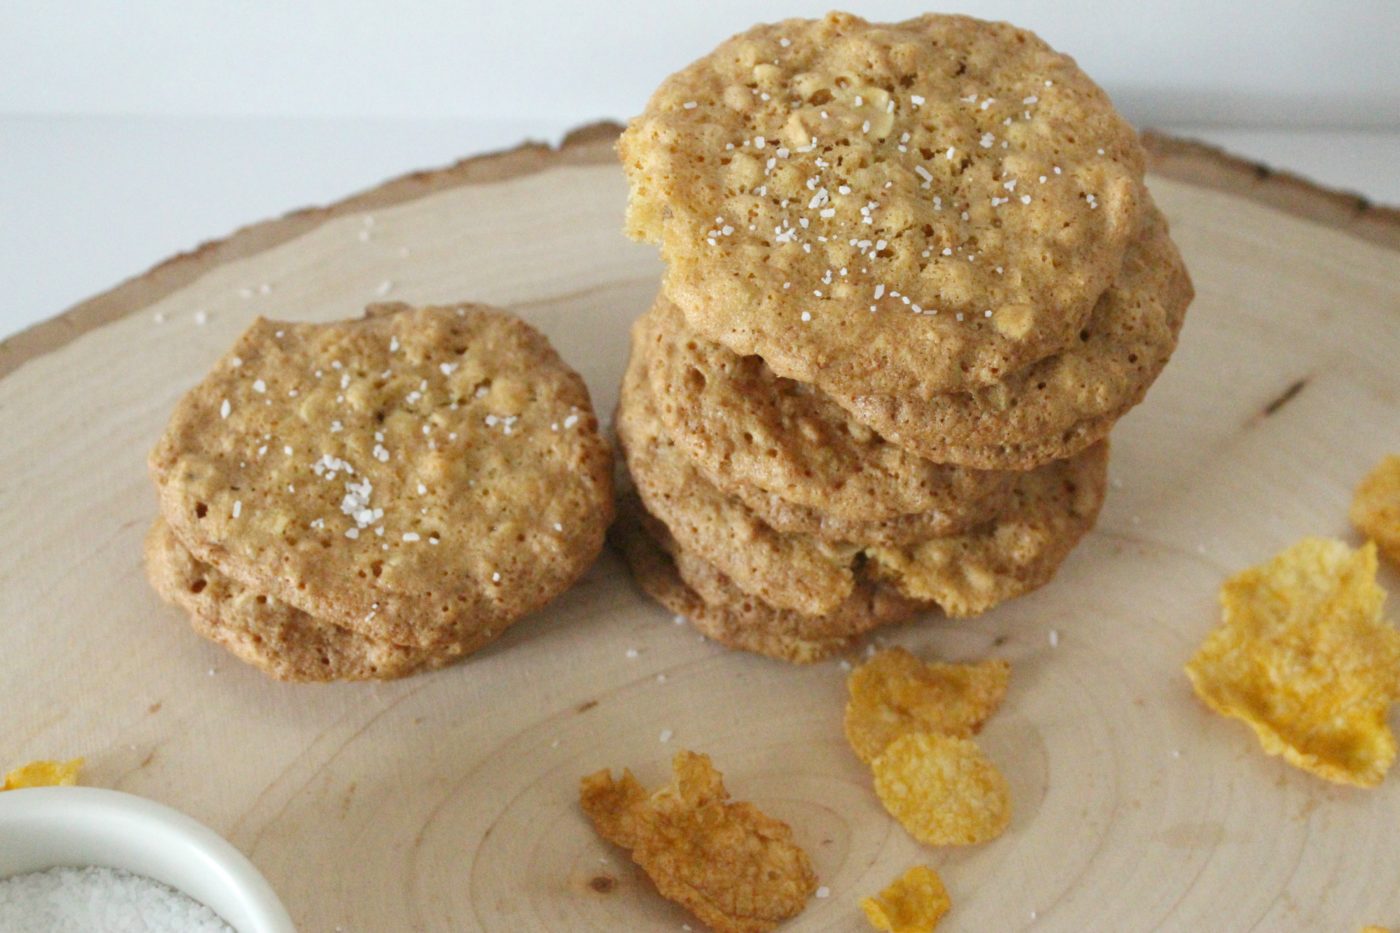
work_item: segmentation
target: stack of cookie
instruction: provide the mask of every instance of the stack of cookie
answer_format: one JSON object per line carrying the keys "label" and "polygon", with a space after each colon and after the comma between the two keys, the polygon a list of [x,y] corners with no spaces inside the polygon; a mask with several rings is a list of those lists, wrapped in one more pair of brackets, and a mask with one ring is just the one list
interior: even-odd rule
{"label": "stack of cookie", "polygon": [[1021,29],[962,17],[928,16],[887,26],[835,14],[754,27],[666,81],[618,143],[631,186],[628,233],[660,244],[667,268],[660,297],[636,325],[616,422],[637,499],[626,505],[620,536],[637,578],[653,596],[725,644],[797,661],[825,657],[868,629],[937,606],[950,615],[973,615],[1047,582],[1096,517],[1106,487],[1107,433],[1141,399],[1172,353],[1192,291],[1186,270],[1144,185],[1144,155],[1134,132],[1074,62]]}
{"label": "stack of cookie", "polygon": [[418,308],[385,304],[371,306],[363,319],[319,324],[257,320],[200,384],[182,398],[149,461],[161,508],[146,544],[147,571],[157,592],[188,613],[196,631],[273,676],[291,680],[386,679],[444,665],[488,643],[513,622],[565,590],[596,557],[612,514],[612,451],[599,433],[585,385],[539,333],[506,312],[473,305]]}

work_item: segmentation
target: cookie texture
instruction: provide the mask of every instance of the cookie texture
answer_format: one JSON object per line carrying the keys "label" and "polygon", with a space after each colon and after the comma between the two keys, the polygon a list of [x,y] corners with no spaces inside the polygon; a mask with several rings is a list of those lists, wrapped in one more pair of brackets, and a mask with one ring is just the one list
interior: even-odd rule
{"label": "cookie texture", "polygon": [[1140,234],[1129,249],[1120,273],[1098,302],[1093,314],[1071,347],[1009,375],[1000,382],[971,391],[939,395],[927,400],[869,392],[833,394],[833,398],[877,433],[917,455],[973,468],[1027,470],[1053,460],[1072,456],[1106,436],[1116,420],[1141,401],[1172,355],[1194,291],[1187,270],[1170,236],[1165,218],[1149,203]]}
{"label": "cookie texture", "polygon": [[159,596],[187,612],[196,632],[225,648],[241,660],[278,679],[290,681],[375,680],[398,678],[447,664],[480,645],[465,643],[448,644],[432,651],[416,646],[403,646],[314,618],[278,599],[260,594],[195,558],[159,517],[149,530],[144,547],[148,575]]}
{"label": "cookie texture", "polygon": [[618,152],[629,181],[628,234],[658,244],[667,267],[658,299],[636,322],[615,425],[635,494],[618,538],[643,589],[720,642],[790,660],[825,656],[872,627],[938,607],[946,616],[974,616],[1047,583],[1095,522],[1107,490],[1108,431],[1144,396],[1174,351],[1193,291],[1187,270],[1144,183],[1144,155],[1136,135],[1073,60],[1012,25],[934,14],[886,25],[835,12],[823,18],[755,26],[668,78],[618,140]]}
{"label": "cookie texture", "polygon": [[[626,493],[619,502],[619,518],[611,534],[641,589],[669,610],[689,621],[698,631],[722,645],[796,663],[821,661],[848,648],[860,634],[875,627],[909,620],[928,607],[883,586],[863,585],[839,610],[820,618],[775,608],[739,590],[719,571],[679,549],[662,524],[647,516],[637,499]],[[683,578],[676,564],[684,560],[689,577]],[[704,595],[697,591],[696,585],[704,588]]]}
{"label": "cookie texture", "polygon": [[764,523],[780,533],[811,535],[830,543],[852,543],[860,545],[902,545],[941,535],[956,534],[989,521],[1009,498],[1010,486],[974,503],[961,503],[952,511],[934,510],[872,521],[851,520],[838,517],[817,508],[796,505],[777,495],[740,483],[730,482],[729,492]]}
{"label": "cookie texture", "polygon": [[645,379],[644,359],[634,352],[624,378],[615,426],[628,469],[647,510],[664,522],[679,543],[722,571],[739,589],[776,607],[816,615],[831,611],[850,596],[855,584],[849,564],[854,548],[826,543],[807,535],[780,535],[735,499],[726,496],[706,480],[662,432]]}
{"label": "cookie texture", "polygon": [[695,330],[743,355],[760,355],[777,374],[831,391],[927,399],[936,394],[986,385],[1072,344],[1121,265],[1142,208],[1144,155],[1135,133],[1075,63],[1023,29],[959,16],[928,15],[895,24],[873,24],[848,14],[832,14],[820,20],[791,20],[749,29],[665,81],[617,144],[631,187],[626,230],[635,238],[658,242],[668,267],[663,288]]}
{"label": "cookie texture", "polygon": [[510,314],[476,305],[417,308],[379,304],[360,319],[323,325],[258,319],[202,382],[183,397],[148,462],[170,530],[194,557],[240,584],[327,623],[399,646],[477,645],[570,586],[598,554],[612,510],[611,449],[599,434],[585,385],[537,332]]}
{"label": "cookie texture", "polygon": [[668,434],[715,484],[752,502],[759,490],[781,498],[784,502],[854,526],[907,519],[917,513],[931,535],[960,531],[988,518],[1003,501],[1013,477],[1005,472],[971,470],[932,462],[883,439],[814,386],[776,376],[760,357],[739,355],[690,331],[680,310],[662,295],[634,326],[633,355],[645,357],[652,394]]}
{"label": "cookie texture", "polygon": [[1108,444],[1103,441],[1071,459],[1058,461],[1024,474],[1013,492],[1012,502],[990,525],[974,533],[933,539],[902,548],[867,548],[876,576],[887,579],[909,598],[936,602],[946,614],[956,617],[977,615],[1004,601],[1027,593],[1049,582],[1080,538],[1094,526],[1107,489]]}

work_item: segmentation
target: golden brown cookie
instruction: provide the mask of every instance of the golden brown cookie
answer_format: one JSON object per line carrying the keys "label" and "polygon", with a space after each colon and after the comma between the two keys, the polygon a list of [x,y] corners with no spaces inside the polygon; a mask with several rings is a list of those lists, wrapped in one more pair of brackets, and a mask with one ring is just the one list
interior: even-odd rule
{"label": "golden brown cookie", "polygon": [[865,551],[875,576],[889,581],[909,598],[936,602],[948,615],[956,617],[977,615],[1004,601],[1027,593],[1049,582],[1080,538],[1093,527],[1107,490],[1108,442],[1100,442],[1073,458],[1055,462],[1025,474],[1013,492],[1011,504],[990,524],[974,533],[929,540],[900,548],[870,548]]}
{"label": "golden brown cookie", "polygon": [[259,594],[194,558],[159,517],[146,535],[145,562],[152,585],[165,600],[187,612],[196,631],[244,661],[283,681],[390,680],[449,663],[479,645],[454,644],[432,649],[399,645],[316,619],[275,598]]}
{"label": "golden brown cookie", "polygon": [[850,566],[854,549],[848,545],[833,545],[808,536],[778,534],[736,500],[723,494],[703,477],[662,431],[645,376],[645,360],[634,351],[625,374],[614,424],[630,475],[647,510],[664,522],[680,544],[723,572],[737,588],[775,607],[814,616],[829,612],[849,598],[856,583]]}
{"label": "golden brown cookie", "polygon": [[566,589],[597,556],[612,509],[610,448],[599,434],[585,385],[537,332],[510,314],[476,305],[420,308],[373,306],[364,318],[321,325],[257,320],[203,381],[182,399],[149,460],[163,514],[177,538],[200,560],[249,588],[330,623],[402,646],[476,645]]}
{"label": "golden brown cookie", "polygon": [[1093,315],[1072,347],[1007,376],[1001,382],[972,391],[946,394],[923,400],[865,391],[832,396],[860,422],[919,456],[981,469],[1030,469],[1054,459],[1070,457],[1106,436],[1116,420],[1141,401],[1169,359],[1194,292],[1190,278],[1159,211],[1148,202],[1142,232],[1129,250],[1120,275],[1099,300]]}
{"label": "golden brown cookie", "polygon": [[[725,646],[796,663],[820,661],[849,647],[858,635],[875,627],[905,621],[929,608],[903,597],[889,587],[863,583],[840,609],[824,617],[814,617],[772,607],[738,590],[722,573],[678,548],[661,524],[645,514],[636,499],[628,493],[619,503],[619,519],[612,532],[617,547],[622,551],[640,587],[669,610],[689,620],[698,631]],[[677,559],[685,562],[688,578],[683,578],[677,567]],[[696,585],[705,589],[703,597]]]}
{"label": "golden brown cookie", "polygon": [[1092,527],[1107,489],[1107,446],[1104,442],[1070,459],[1019,474],[1004,508],[981,526],[953,536],[935,537],[894,546],[864,546],[847,542],[826,542],[809,535],[777,532],[735,498],[724,495],[695,470],[660,431],[637,356],[633,356],[624,379],[616,424],[628,468],[645,508],[665,525],[680,549],[675,557],[688,584],[701,589],[687,574],[679,553],[688,553],[723,574],[728,585],[771,606],[814,616],[828,614],[853,597],[867,568],[912,599],[938,603],[951,616],[975,615],[1048,582],[1078,540]]}
{"label": "golden brown cookie", "polygon": [[873,24],[845,13],[816,20],[790,20],[742,32],[664,82],[618,142],[631,187],[626,230],[635,238],[658,242],[668,266],[664,287],[696,330],[742,355],[760,355],[777,374],[833,391],[921,398],[987,384],[1071,344],[1121,266],[1142,202],[1144,157],[1136,134],[1076,64],[1027,31],[959,16],[928,15],[896,24]]}
{"label": "golden brown cookie", "polygon": [[744,484],[732,483],[727,491],[764,523],[779,533],[811,535],[831,544],[884,545],[898,546],[937,536],[960,533],[986,523],[1009,500],[1011,487],[985,500],[976,511],[969,510],[955,518],[948,512],[938,510],[899,516],[885,520],[869,522],[846,520],[814,508],[795,505],[774,494]]}
{"label": "golden brown cookie", "polygon": [[765,491],[794,506],[814,512],[852,529],[895,520],[921,525],[930,535],[956,533],[989,518],[1003,502],[1014,478],[1010,473],[971,470],[934,463],[885,441],[815,387],[776,376],[758,356],[743,357],[688,330],[679,308],[660,295],[649,312],[634,324],[633,354],[645,356],[652,396],[668,435],[717,487],[752,503],[759,498],[748,491]]}

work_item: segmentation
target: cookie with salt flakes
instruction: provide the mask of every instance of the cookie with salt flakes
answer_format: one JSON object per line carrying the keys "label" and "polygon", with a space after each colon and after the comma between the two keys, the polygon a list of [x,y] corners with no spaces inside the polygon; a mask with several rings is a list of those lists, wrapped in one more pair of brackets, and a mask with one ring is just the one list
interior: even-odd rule
{"label": "cookie with salt flakes", "polygon": [[1028,470],[1054,460],[1073,456],[1106,436],[1118,419],[1142,400],[1171,357],[1194,292],[1190,277],[1169,233],[1165,217],[1148,201],[1140,233],[1130,248],[1117,278],[1101,297],[1092,316],[1071,347],[1006,376],[1001,382],[969,391],[943,394],[929,399],[902,398],[873,391],[831,394],[854,418],[912,454],[976,469]]}
{"label": "cookie with salt flakes", "polygon": [[1144,153],[1135,133],[1075,62],[1023,29],[959,16],[928,15],[895,24],[874,24],[845,13],[753,27],[664,81],[619,140],[618,151],[631,186],[626,229],[635,238],[659,243],[668,267],[663,287],[695,330],[741,354],[761,356],[777,374],[833,391],[921,398],[992,383],[1073,343],[1100,295],[1116,275],[1136,227],[1143,198]]}
{"label": "cookie with salt flakes", "polygon": [[716,486],[764,509],[762,491],[781,499],[788,509],[775,504],[768,510],[790,527],[847,528],[846,541],[892,537],[885,525],[916,527],[926,537],[959,532],[990,518],[1004,501],[1015,475],[1004,471],[978,471],[940,464],[917,456],[877,435],[816,387],[780,378],[757,356],[743,357],[689,330],[679,309],[662,295],[634,326],[633,354],[644,355],[655,407],[668,433]]}
{"label": "cookie with salt flakes", "polygon": [[903,597],[893,587],[863,582],[843,604],[821,617],[775,608],[737,588],[722,572],[678,546],[663,524],[646,514],[636,496],[627,492],[619,503],[619,519],[611,532],[641,590],[709,638],[729,648],[748,651],[794,663],[809,663],[822,660],[849,648],[861,634],[876,627],[908,621],[930,606]]}
{"label": "cookie with salt flakes", "polygon": [[280,680],[307,682],[342,680],[387,680],[446,665],[481,645],[477,643],[452,643],[431,649],[400,645],[315,618],[277,599],[257,592],[195,558],[159,517],[148,533],[145,546],[145,562],[150,583],[164,600],[188,612],[194,630],[241,660]]}
{"label": "cookie with salt flakes", "polygon": [[193,556],[243,585],[333,625],[405,646],[475,645],[555,597],[579,577],[599,552],[612,511],[611,450],[599,433],[585,385],[538,332],[508,313],[478,305],[427,307],[371,306],[364,319],[318,324],[257,320],[204,379],[182,399],[149,459],[163,517]]}

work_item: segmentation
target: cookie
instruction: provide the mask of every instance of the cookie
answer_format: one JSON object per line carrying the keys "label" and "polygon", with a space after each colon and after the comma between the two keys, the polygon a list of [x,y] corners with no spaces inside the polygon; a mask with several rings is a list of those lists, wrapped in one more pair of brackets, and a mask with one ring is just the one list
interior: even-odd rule
{"label": "cookie", "polygon": [[980,527],[963,533],[893,546],[870,546],[824,542],[808,535],[778,533],[732,497],[725,496],[700,476],[659,430],[638,356],[633,357],[624,378],[616,425],[628,469],[646,510],[665,526],[679,549],[673,555],[688,585],[704,593],[686,573],[680,554],[690,554],[724,576],[726,585],[772,607],[811,616],[827,615],[854,596],[868,570],[912,600],[936,603],[952,616],[975,615],[1048,582],[1078,540],[1092,527],[1106,492],[1107,444],[1097,445],[1075,457],[1019,475],[1004,509]]}
{"label": "cookie", "polygon": [[598,555],[612,510],[611,449],[598,432],[586,387],[539,333],[507,313],[476,305],[419,308],[372,306],[363,319],[324,324],[256,321],[201,383],[182,398],[149,461],[164,518],[192,555],[249,588],[334,625],[403,646],[475,645],[565,590]]}
{"label": "cookie", "polygon": [[399,645],[317,619],[275,598],[259,594],[193,557],[162,519],[157,519],[146,537],[145,562],[151,584],[163,599],[187,612],[197,633],[229,650],[236,657],[278,679],[292,681],[381,680],[402,677],[425,669],[443,666],[480,645],[457,643],[430,651],[420,647]]}
{"label": "cookie", "polygon": [[852,547],[826,544],[808,536],[782,535],[770,528],[736,500],[726,496],[706,480],[662,432],[645,377],[645,360],[634,352],[626,371],[614,424],[629,473],[647,510],[665,523],[680,544],[723,572],[739,589],[775,607],[815,616],[829,612],[850,597],[856,583],[850,566]]}
{"label": "cookie", "polygon": [[1130,248],[1120,274],[1098,302],[1093,315],[1072,347],[1011,374],[993,386],[921,400],[871,392],[832,395],[857,420],[917,455],[974,468],[1027,470],[1053,460],[1072,456],[1106,436],[1116,420],[1141,401],[1172,355],[1194,289],[1162,214],[1149,204],[1141,234]]}
{"label": "cookie", "polygon": [[1108,442],[1100,442],[1072,459],[1055,462],[1025,474],[1013,492],[1012,502],[994,522],[978,532],[929,540],[901,548],[869,548],[864,552],[876,577],[890,582],[909,598],[936,602],[949,617],[975,616],[1006,600],[1028,593],[1048,582],[1080,539],[1093,527],[1107,490]]}
{"label": "cookie", "polygon": [[843,519],[816,508],[795,505],[775,495],[753,487],[731,481],[727,491],[765,524],[779,533],[809,535],[831,543],[850,543],[862,546],[871,545],[899,546],[937,536],[962,533],[990,520],[1009,499],[1011,486],[978,502],[976,508],[965,505],[952,512],[938,510],[899,516],[890,519],[867,522]]}
{"label": "cookie", "polygon": [[921,399],[991,383],[1072,343],[1118,270],[1138,223],[1145,158],[1136,134],[1074,62],[1023,29],[957,16],[928,15],[895,24],[873,24],[848,14],[832,14],[820,20],[790,20],[745,31],[665,81],[619,140],[618,151],[630,182],[627,233],[659,244],[668,266],[663,287],[695,330],[743,355],[760,355],[777,374],[831,391]]}
{"label": "cookie", "polygon": [[653,399],[668,433],[716,486],[736,494],[749,487],[768,492],[797,507],[811,509],[842,523],[868,525],[923,513],[922,525],[933,535],[962,531],[990,517],[1004,500],[1014,477],[1006,472],[971,470],[939,464],[912,454],[878,436],[814,386],[778,377],[758,356],[743,357],[690,331],[678,307],[660,295],[650,311],[634,324],[633,354],[645,356]]}
{"label": "cookie", "polygon": [[[847,649],[860,634],[875,627],[907,621],[928,607],[904,598],[889,588],[865,583],[835,613],[816,618],[772,607],[738,590],[723,574],[676,547],[663,526],[646,516],[636,498],[624,495],[619,506],[619,519],[612,533],[640,587],[670,611],[688,620],[698,631],[725,646],[796,663],[816,662]],[[686,564],[689,579],[706,588],[704,597],[679,572],[673,550]]]}

